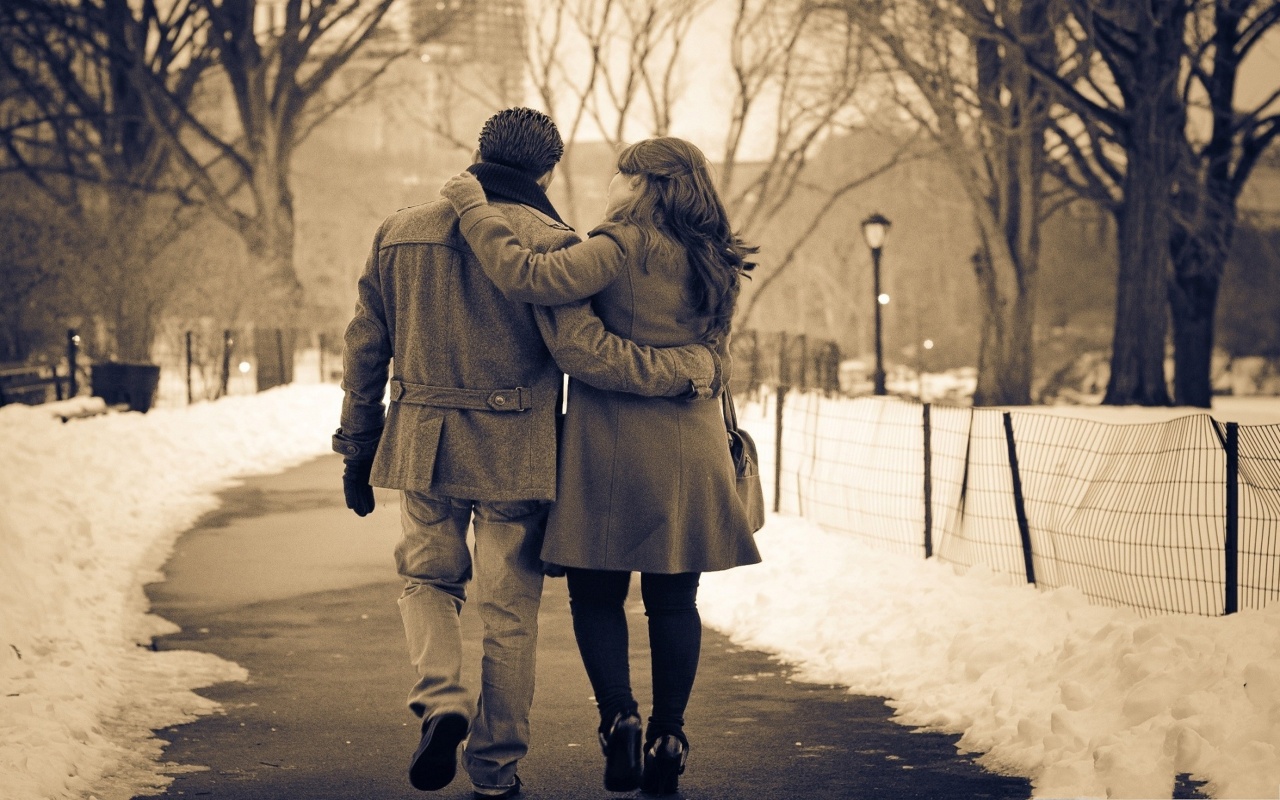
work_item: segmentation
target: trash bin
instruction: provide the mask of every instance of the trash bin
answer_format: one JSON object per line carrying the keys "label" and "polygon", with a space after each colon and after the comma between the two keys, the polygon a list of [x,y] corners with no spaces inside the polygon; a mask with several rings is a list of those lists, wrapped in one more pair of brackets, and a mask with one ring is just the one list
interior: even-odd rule
{"label": "trash bin", "polygon": [[161,366],[153,364],[105,362],[93,365],[91,369],[91,387],[93,396],[101,397],[108,406],[127,405],[130,410],[145,413],[152,407],[158,387]]}

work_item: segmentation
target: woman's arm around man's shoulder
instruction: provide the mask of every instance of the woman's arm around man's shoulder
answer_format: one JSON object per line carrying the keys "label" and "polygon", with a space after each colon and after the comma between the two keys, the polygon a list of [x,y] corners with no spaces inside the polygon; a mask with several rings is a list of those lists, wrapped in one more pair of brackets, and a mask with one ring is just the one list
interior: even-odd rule
{"label": "woman's arm around man's shoulder", "polygon": [[501,210],[488,204],[479,181],[469,173],[462,173],[446,183],[441,192],[459,214],[461,231],[486,274],[509,299],[542,305],[558,305],[592,296],[613,282],[622,271],[625,264],[625,252],[612,236],[593,236],[584,242],[548,253],[537,253],[523,246]]}

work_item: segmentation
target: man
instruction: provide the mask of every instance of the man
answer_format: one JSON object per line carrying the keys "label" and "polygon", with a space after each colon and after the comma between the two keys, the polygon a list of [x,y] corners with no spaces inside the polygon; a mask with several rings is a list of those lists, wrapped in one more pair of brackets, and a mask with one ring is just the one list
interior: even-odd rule
{"label": "man", "polygon": [[[396,550],[397,568],[407,583],[399,601],[410,653],[420,678],[409,693],[409,708],[422,719],[422,736],[408,773],[413,787],[435,791],[451,783],[463,740],[463,763],[477,798],[512,797],[519,793],[518,760],[527,753],[542,568],[538,557],[549,501],[555,499],[556,415],[563,380],[560,368],[589,384],[643,395],[698,398],[714,395],[720,367],[709,347],[645,348],[607,333],[586,302],[549,309],[508,301],[485,276],[458,229],[458,218],[445,199],[410,208],[389,216],[376,235],[360,284],[356,314],[346,330],[343,385],[346,391],[334,449],[345,456],[344,487],[348,504],[361,517],[374,509],[372,486],[402,489],[402,538]],[[527,247],[544,252],[579,241],[544,195],[564,148],[558,130],[547,115],[516,107],[489,118],[481,132],[473,170]],[[474,584],[472,588],[484,626],[481,687],[474,715],[462,684],[459,615],[473,573],[465,532],[474,525]],[[390,376],[390,408],[382,405]]]}

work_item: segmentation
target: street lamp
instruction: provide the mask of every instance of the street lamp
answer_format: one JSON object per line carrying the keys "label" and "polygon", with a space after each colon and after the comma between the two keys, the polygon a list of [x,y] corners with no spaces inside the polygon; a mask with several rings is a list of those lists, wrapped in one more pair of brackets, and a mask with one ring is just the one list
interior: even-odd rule
{"label": "street lamp", "polygon": [[875,356],[874,395],[886,395],[885,374],[883,362],[882,325],[882,306],[889,302],[889,296],[881,292],[880,269],[881,252],[891,224],[889,219],[876,212],[861,222],[864,239],[871,251],[873,267],[873,293],[875,300]]}

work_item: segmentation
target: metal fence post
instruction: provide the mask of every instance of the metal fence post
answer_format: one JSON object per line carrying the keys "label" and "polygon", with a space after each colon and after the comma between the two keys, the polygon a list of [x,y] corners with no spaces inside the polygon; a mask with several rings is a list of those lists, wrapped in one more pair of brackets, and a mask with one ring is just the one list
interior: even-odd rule
{"label": "metal fence post", "polygon": [[783,448],[782,444],[783,430],[783,408],[788,387],[784,383],[779,383],[776,390],[775,413],[775,464],[774,487],[774,512],[779,513],[780,507]]}
{"label": "metal fence post", "polygon": [[828,396],[837,396],[840,390],[839,381],[839,365],[841,359],[839,345],[833,341],[827,341],[824,347],[822,359],[823,359],[823,388]]}
{"label": "metal fence post", "polygon": [[1238,612],[1239,555],[1238,550],[1239,524],[1239,505],[1238,488],[1239,466],[1239,445],[1238,422],[1227,422],[1225,443],[1226,457],[1226,510],[1224,551],[1225,571],[1225,584],[1224,615]]}
{"label": "metal fence post", "polygon": [[286,369],[283,342],[283,329],[277,328],[275,332],[276,353],[280,371],[280,376],[281,384],[285,384],[291,382],[288,380],[292,370]]}
{"label": "metal fence post", "polygon": [[231,330],[224,330],[223,343],[223,350],[220,379],[220,388],[219,397],[227,396],[228,392],[231,350],[234,342]]}
{"label": "metal fence post", "polygon": [[924,517],[924,547],[926,559],[932,557],[933,549],[932,529],[933,525],[931,471],[932,467],[931,438],[931,406],[926,402],[923,406],[923,471]]}
{"label": "metal fence post", "polygon": [[67,333],[68,384],[68,398],[75,398],[78,394],[77,358],[80,338],[75,329],[69,329]]}
{"label": "metal fence post", "polygon": [[1003,412],[1003,419],[1006,436],[1012,479],[1012,485],[1015,510],[1023,551],[1025,571],[1028,583],[1035,584],[1035,578],[1032,549],[1029,531],[1029,525],[1025,509],[1024,497],[1017,458],[1016,449],[1010,412]]}
{"label": "metal fence post", "polygon": [[189,406],[193,401],[192,373],[193,351],[193,335],[191,331],[186,331],[185,336],[186,378],[187,401]]}
{"label": "metal fence post", "polygon": [[790,368],[788,360],[788,338],[786,332],[781,332],[777,335],[779,340],[777,359],[777,379],[778,385],[790,385]]}
{"label": "metal fence post", "polygon": [[808,373],[808,360],[809,362],[807,334],[799,334],[797,338],[799,342],[799,374],[796,382],[802,391],[808,389],[809,378]]}

